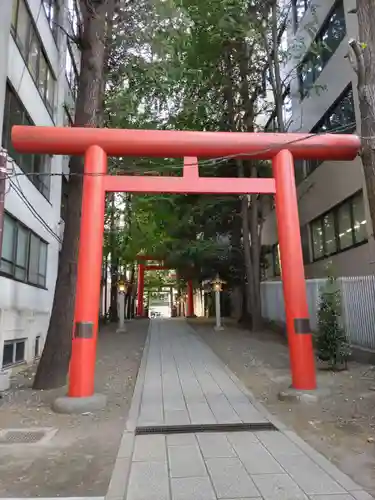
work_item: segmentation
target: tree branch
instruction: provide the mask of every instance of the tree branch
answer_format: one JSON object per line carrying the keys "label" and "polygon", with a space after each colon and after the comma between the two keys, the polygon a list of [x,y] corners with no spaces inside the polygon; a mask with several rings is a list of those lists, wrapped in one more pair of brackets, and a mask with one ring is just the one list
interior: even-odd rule
{"label": "tree branch", "polygon": [[[354,69],[357,74],[358,80],[358,87],[360,88],[364,86],[366,77],[365,73],[366,71],[364,59],[362,46],[358,41],[354,39],[350,39],[348,43],[355,57],[356,63]],[[351,60],[350,57],[349,55],[349,60]]]}

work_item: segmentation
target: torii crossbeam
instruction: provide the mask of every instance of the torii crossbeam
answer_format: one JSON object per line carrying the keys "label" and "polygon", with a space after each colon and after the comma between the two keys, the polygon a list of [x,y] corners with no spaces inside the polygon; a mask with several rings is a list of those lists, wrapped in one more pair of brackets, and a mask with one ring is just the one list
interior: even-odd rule
{"label": "torii crossbeam", "polygon": [[[105,200],[105,192],[112,191],[158,193],[186,193],[229,194],[267,193],[275,194],[286,317],[293,388],[307,390],[316,388],[315,365],[307,302],[301,244],[293,159],[352,160],[359,153],[360,139],[353,135],[324,134],[320,135],[300,134],[213,132],[141,130],[15,126],[12,130],[12,142],[16,150],[24,153],[74,155],[85,155],[80,244],[71,365],[69,383],[69,397],[74,398],[91,398],[94,393],[94,380],[99,307]],[[199,176],[197,158],[212,158],[217,157],[253,158],[272,160],[273,179],[204,178]],[[184,158],[183,177],[113,176],[107,174],[107,156],[126,156]]]}

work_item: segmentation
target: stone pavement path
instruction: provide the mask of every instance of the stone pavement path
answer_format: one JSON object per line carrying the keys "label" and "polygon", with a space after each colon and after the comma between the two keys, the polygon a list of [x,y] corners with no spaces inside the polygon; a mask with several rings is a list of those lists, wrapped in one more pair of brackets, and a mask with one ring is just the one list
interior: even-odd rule
{"label": "stone pavement path", "polygon": [[[239,500],[259,499],[270,500],[369,500],[373,498],[326,459],[310,447],[293,432],[288,430],[255,401],[238,380],[200,339],[195,336],[187,323],[181,320],[156,320],[151,322],[148,343],[138,376],[131,412],[122,441],[106,500]],[[220,428],[219,424],[239,425],[236,431]],[[255,429],[245,431],[240,427],[243,423],[255,425]],[[170,434],[171,426],[180,426],[184,432]],[[257,426],[268,427],[275,430],[257,430]],[[205,425],[210,425],[210,432],[206,432]]]}

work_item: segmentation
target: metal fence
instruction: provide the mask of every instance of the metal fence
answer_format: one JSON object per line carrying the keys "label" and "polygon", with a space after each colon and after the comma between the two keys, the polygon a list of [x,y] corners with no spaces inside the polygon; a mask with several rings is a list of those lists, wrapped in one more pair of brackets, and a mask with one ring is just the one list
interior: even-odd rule
{"label": "metal fence", "polygon": [[[363,276],[361,277],[344,277],[337,280],[341,292],[342,312],[342,319],[345,330],[352,344],[365,348],[375,349],[375,276]],[[270,281],[261,283],[262,314],[264,318],[277,322],[285,323],[285,314],[283,293],[281,281]],[[306,281],[307,296],[312,330],[317,331],[317,316],[319,305],[321,291],[325,283],[325,279],[311,279]]]}

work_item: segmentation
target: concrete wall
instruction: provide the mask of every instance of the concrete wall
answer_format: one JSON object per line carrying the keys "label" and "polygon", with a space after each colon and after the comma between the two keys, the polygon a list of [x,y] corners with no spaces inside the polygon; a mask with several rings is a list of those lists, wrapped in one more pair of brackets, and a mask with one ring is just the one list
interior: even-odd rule
{"label": "concrete wall", "polygon": [[[293,109],[292,123],[289,131],[310,131],[351,82],[352,83],[356,114],[357,130],[360,134],[360,118],[356,88],[356,77],[346,56],[348,52],[348,39],[357,36],[358,27],[356,14],[347,14],[356,4],[355,0],[344,0],[344,7],[346,15],[347,35],[329,61],[316,82],[319,91],[312,91],[311,95],[300,101],[297,77],[295,73],[292,79],[291,90]],[[358,191],[365,188],[361,162],[359,158],[352,162],[324,162],[298,186],[299,211],[301,227]],[[370,221],[367,198],[365,194],[364,199],[367,218],[367,230],[370,243],[346,251],[330,258],[337,273],[342,276],[371,274],[374,269],[375,253],[372,227]],[[291,54],[289,64],[289,72],[293,72],[297,62],[302,60],[312,41],[311,35],[307,32],[307,27],[319,30],[334,4],[335,0],[312,0],[313,9],[307,11],[290,43]],[[266,217],[262,238],[263,245],[272,245],[278,241],[274,210]],[[306,265],[306,276],[311,277],[324,277],[325,260]]]}
{"label": "concrete wall", "polygon": [[[48,243],[47,274],[46,290],[39,288],[4,277],[0,277],[0,364],[2,360],[3,344],[8,339],[26,338],[26,361],[32,361],[36,336],[41,336],[41,347],[46,335],[56,281],[62,224],[60,220],[61,176],[51,177],[50,200],[46,199],[26,176],[20,175],[14,180],[32,206],[56,236],[52,235],[31,212],[10,184],[5,200],[5,209]],[[8,0],[3,4],[0,19],[0,123],[8,117],[3,117],[3,106],[6,81],[9,80],[35,124],[45,126],[62,125],[64,114],[63,106],[67,87],[65,72],[65,62],[66,38],[62,31],[59,31],[57,45],[54,39],[41,0],[27,0],[31,12],[50,63],[57,79],[53,120],[40,96],[10,31],[12,2]],[[52,160],[52,173],[62,173],[63,158],[55,155]],[[65,25],[67,12],[66,8],[61,7],[61,24]],[[9,170],[22,175],[21,169],[8,162]]]}

